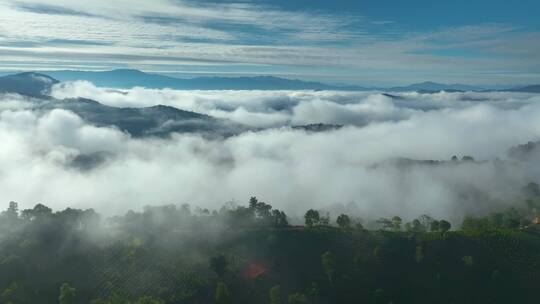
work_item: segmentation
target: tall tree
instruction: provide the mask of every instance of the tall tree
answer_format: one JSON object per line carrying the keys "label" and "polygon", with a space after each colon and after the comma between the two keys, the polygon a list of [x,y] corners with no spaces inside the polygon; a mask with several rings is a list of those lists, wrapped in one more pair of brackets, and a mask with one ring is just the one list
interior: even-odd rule
{"label": "tall tree", "polygon": [[312,227],[318,224],[319,224],[320,219],[320,215],[318,211],[311,209],[307,211],[304,217],[305,219],[305,225],[309,227]]}
{"label": "tall tree", "polygon": [[351,226],[351,220],[349,216],[344,214],[342,214],[338,216],[336,221],[339,227],[343,229],[349,229]]}
{"label": "tall tree", "polygon": [[396,231],[400,231],[401,229],[402,219],[398,216],[394,216],[392,219],[392,230]]}
{"label": "tall tree", "polygon": [[439,223],[439,227],[440,231],[444,233],[450,230],[451,228],[451,223],[445,220],[440,220]]}

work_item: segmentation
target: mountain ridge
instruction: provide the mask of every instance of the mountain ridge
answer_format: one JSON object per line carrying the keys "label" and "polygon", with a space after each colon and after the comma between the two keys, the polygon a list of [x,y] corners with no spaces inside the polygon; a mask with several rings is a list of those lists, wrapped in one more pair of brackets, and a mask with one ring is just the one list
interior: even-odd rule
{"label": "mountain ridge", "polygon": [[[100,71],[60,70],[56,71],[26,72],[5,75],[0,77],[0,92],[13,92],[25,95],[37,96],[44,95],[51,86],[60,82],[66,82],[80,80],[88,81],[99,87],[106,87],[124,89],[139,87],[154,89],[203,90],[297,90],[370,91],[435,93],[443,91],[450,92],[464,92],[468,91],[481,92],[497,91],[502,92],[515,92],[540,93],[540,85],[533,85],[507,88],[498,90],[485,88],[485,87],[459,83],[447,84],[430,81],[419,82],[404,86],[384,87],[373,87],[357,85],[337,85],[314,81],[307,81],[266,75],[231,77],[210,76],[190,78],[179,78],[159,74],[149,73],[134,69],[115,69],[117,70]],[[34,89],[23,84],[25,81],[29,83],[33,80]],[[40,83],[35,79],[46,79],[47,81]]]}

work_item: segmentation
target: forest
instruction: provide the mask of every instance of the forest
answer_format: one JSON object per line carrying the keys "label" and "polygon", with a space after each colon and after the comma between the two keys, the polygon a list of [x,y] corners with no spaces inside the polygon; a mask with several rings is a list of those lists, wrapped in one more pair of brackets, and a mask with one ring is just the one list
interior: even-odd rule
{"label": "forest", "polygon": [[244,206],[228,203],[218,210],[194,208],[188,205],[146,207],[142,212],[130,211],[124,215],[105,218],[93,210],[67,209],[55,212],[41,203],[31,209],[19,210],[17,202],[11,202],[0,218],[0,300],[7,304],[30,303],[154,304],[167,303],[267,303],[271,304],[332,303],[537,303],[536,292],[540,278],[540,230],[538,214],[540,207],[540,188],[532,183],[522,189],[527,195],[523,201],[508,209],[478,217],[468,216],[455,228],[446,220],[423,215],[407,223],[398,216],[379,219],[369,222],[344,213],[332,219],[329,214],[315,210],[306,211],[302,225],[292,225],[285,213],[254,197]]}

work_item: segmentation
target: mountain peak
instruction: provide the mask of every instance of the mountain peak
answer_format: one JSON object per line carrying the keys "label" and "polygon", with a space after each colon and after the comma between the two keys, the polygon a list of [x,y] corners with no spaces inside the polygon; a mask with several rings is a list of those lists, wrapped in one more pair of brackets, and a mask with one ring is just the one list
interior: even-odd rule
{"label": "mountain peak", "polygon": [[33,72],[26,72],[22,73],[0,77],[0,92],[15,93],[23,95],[34,96],[39,96],[46,95],[53,85],[59,83],[59,81],[47,75],[39,73]]}
{"label": "mountain peak", "polygon": [[136,74],[143,75],[148,74],[144,72],[136,69],[115,69],[110,72],[114,73],[131,74]]}

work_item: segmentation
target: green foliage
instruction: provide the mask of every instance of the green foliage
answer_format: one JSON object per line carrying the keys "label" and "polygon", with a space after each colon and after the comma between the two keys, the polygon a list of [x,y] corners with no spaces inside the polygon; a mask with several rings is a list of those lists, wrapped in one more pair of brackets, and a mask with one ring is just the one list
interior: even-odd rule
{"label": "green foliage", "polygon": [[222,282],[218,282],[216,287],[215,296],[214,294],[215,303],[218,304],[227,304],[231,303],[231,296],[228,289],[226,284]]}
{"label": "green foliage", "polygon": [[467,231],[473,231],[488,230],[490,226],[489,227],[489,223],[488,219],[484,218],[479,218],[471,216],[466,216],[463,220],[461,227],[462,230]]}
{"label": "green foliage", "polygon": [[319,224],[320,220],[320,215],[318,211],[311,209],[307,211],[304,217],[305,221],[305,225],[309,227],[312,227]]}
{"label": "green foliage", "polygon": [[464,264],[465,265],[470,267],[474,265],[474,260],[472,256],[464,256],[462,259],[462,260]]}
{"label": "green foliage", "polygon": [[315,283],[313,283],[306,289],[305,293],[309,299],[313,302],[316,302],[320,295],[320,290],[319,286]]}
{"label": "green foliage", "polygon": [[303,304],[307,303],[307,299],[305,295],[301,293],[297,293],[289,295],[288,300],[288,304]]}
{"label": "green foliage", "polygon": [[280,304],[282,303],[281,288],[278,284],[270,289],[269,296],[269,303],[272,304]]}
{"label": "green foliage", "polygon": [[430,231],[435,232],[440,231],[440,221],[436,220],[433,220],[430,225]]}
{"label": "green foliage", "polygon": [[77,293],[75,288],[71,287],[68,283],[65,283],[61,285],[60,290],[59,300],[59,304],[72,304],[76,303],[76,295]]}
{"label": "green foliage", "polygon": [[394,216],[392,219],[392,230],[395,231],[400,231],[401,229],[402,221],[401,217],[397,216]]}
{"label": "green foliage", "polygon": [[338,216],[336,222],[340,228],[344,229],[348,229],[351,228],[351,220],[349,216],[344,214],[342,214]]}
{"label": "green foliage", "polygon": [[411,231],[415,233],[422,233],[426,232],[427,228],[426,227],[419,219],[415,219],[414,221],[413,219]]}
{"label": "green foliage", "polygon": [[380,229],[385,230],[389,230],[393,228],[394,226],[393,222],[390,220],[386,218],[381,218],[376,221],[376,222],[380,228]]}
{"label": "green foliage", "polygon": [[8,287],[3,290],[0,294],[0,299],[3,301],[1,302],[7,304],[11,304],[26,303],[27,302],[26,297],[27,299],[25,292],[21,286],[16,282],[11,282]]}
{"label": "green foliage", "polygon": [[451,229],[451,223],[445,220],[440,220],[439,223],[439,230],[444,233],[445,233]]}
{"label": "green foliage", "polygon": [[326,215],[320,217],[319,221],[319,225],[324,226],[328,226],[330,223],[330,217],[329,213],[326,213]]}
{"label": "green foliage", "polygon": [[[532,291],[536,290],[540,268],[540,233],[531,222],[534,216],[535,200],[483,217],[473,217],[465,220],[465,231],[450,231],[450,222],[423,216],[405,224],[406,232],[401,231],[403,224],[398,216],[385,221],[384,230],[348,229],[357,222],[343,214],[335,220],[342,229],[331,227],[312,229],[288,225],[286,215],[253,197],[248,207],[236,206],[232,203],[217,211],[170,205],[145,208],[143,212],[132,211],[103,221],[93,210],[67,209],[55,212],[43,205],[19,212],[17,204],[11,204],[0,216],[0,227],[11,227],[0,232],[0,303],[92,303],[96,304],[227,303],[360,303],[472,303],[471,299],[484,299],[490,303],[533,303]],[[328,215],[322,216],[312,209],[312,226],[324,225]],[[78,290],[66,284],[59,287],[58,282],[74,282]]]}

